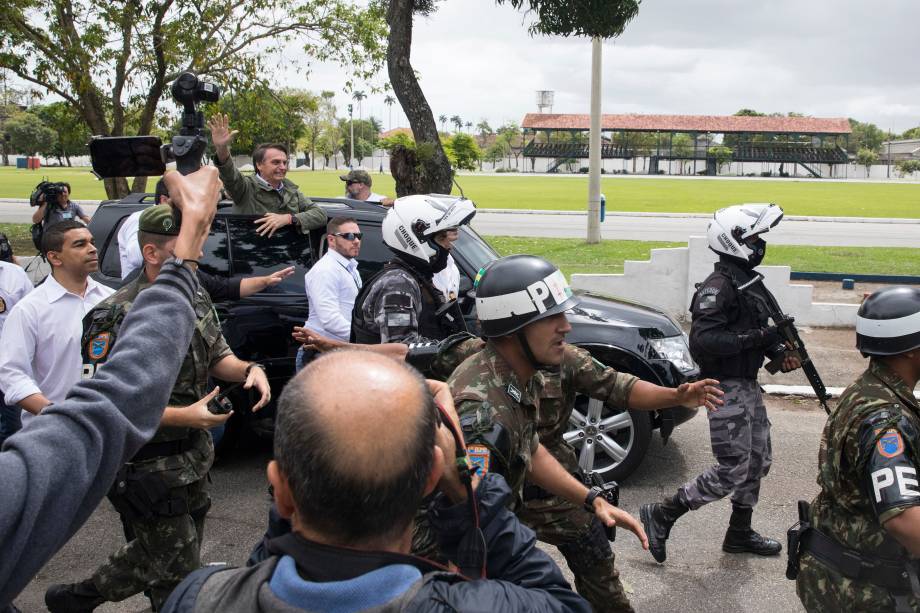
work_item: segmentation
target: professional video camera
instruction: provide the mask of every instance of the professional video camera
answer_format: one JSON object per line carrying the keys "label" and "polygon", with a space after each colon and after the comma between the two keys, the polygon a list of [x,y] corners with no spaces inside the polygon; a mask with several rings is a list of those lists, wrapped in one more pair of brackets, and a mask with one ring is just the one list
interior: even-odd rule
{"label": "professional video camera", "polygon": [[193,72],[183,72],[171,85],[172,98],[178,103],[184,105],[180,134],[172,136],[171,143],[164,145],[158,136],[116,137],[94,137],[89,144],[94,174],[100,178],[147,176],[158,176],[164,174],[166,162],[176,161],[177,170],[184,175],[199,170],[207,142],[204,130],[204,115],[198,108],[199,102],[216,102],[219,98],[219,90],[216,85],[200,80]]}
{"label": "professional video camera", "polygon": [[[35,207],[45,203],[55,203],[58,197],[63,191],[67,189],[66,185],[62,183],[51,182],[44,180],[36,186],[30,197],[30,206]],[[43,200],[40,196],[44,195]]]}

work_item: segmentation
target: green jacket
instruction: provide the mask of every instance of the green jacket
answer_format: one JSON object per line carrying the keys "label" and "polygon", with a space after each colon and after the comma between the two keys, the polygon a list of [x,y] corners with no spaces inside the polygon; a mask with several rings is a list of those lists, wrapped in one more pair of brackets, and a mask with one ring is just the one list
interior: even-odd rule
{"label": "green jacket", "polygon": [[313,229],[325,227],[328,219],[325,211],[300,192],[298,186],[289,180],[284,178],[283,188],[280,192],[259,180],[255,175],[245,176],[240,173],[233,163],[232,158],[228,158],[225,162],[216,164],[225,188],[234,202],[232,212],[242,214],[289,213],[294,215],[300,232],[305,234]]}

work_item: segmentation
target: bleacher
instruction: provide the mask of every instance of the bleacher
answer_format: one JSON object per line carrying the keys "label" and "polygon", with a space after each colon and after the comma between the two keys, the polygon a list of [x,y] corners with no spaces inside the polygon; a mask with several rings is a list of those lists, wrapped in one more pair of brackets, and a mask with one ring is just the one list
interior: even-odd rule
{"label": "bleacher", "polygon": [[[570,158],[589,158],[589,145],[576,143],[540,143],[530,142],[524,147],[523,155],[527,157]],[[631,158],[634,154],[633,148],[627,148],[620,145],[608,144],[604,143],[601,147],[601,158]]]}
{"label": "bleacher", "polygon": [[732,160],[738,162],[770,162],[803,163],[835,164],[846,163],[848,158],[845,150],[840,147],[824,147],[793,143],[742,143],[733,148]]}

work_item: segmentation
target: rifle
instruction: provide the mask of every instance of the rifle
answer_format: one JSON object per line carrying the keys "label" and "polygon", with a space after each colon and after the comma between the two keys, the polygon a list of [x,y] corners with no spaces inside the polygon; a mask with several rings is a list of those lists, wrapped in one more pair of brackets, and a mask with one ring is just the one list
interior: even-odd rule
{"label": "rifle", "polygon": [[[830,397],[824,384],[816,368],[809,355],[794,323],[794,317],[784,314],[772,294],[763,283],[763,276],[758,274],[749,282],[739,287],[738,291],[743,291],[755,283],[760,283],[763,289],[762,295],[751,294],[756,298],[762,301],[768,309],[770,317],[787,346],[796,354],[801,363],[801,367],[825,412],[831,414],[827,402]],[[780,370],[786,353],[782,352],[764,366],[771,375]]]}

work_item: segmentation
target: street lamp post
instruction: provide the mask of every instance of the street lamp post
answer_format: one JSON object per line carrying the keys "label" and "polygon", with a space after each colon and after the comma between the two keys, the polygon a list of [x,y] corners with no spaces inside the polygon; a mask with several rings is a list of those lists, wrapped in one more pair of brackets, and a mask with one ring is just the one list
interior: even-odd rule
{"label": "street lamp post", "polygon": [[350,150],[349,165],[349,169],[353,169],[354,165],[354,136],[353,113],[353,104],[348,104],[349,119],[350,129]]}
{"label": "street lamp post", "polygon": [[593,37],[592,45],[591,112],[589,146],[589,191],[587,223],[587,243],[592,244],[599,243],[601,239],[600,224],[600,199],[601,131],[601,85],[602,43],[600,37]]}

